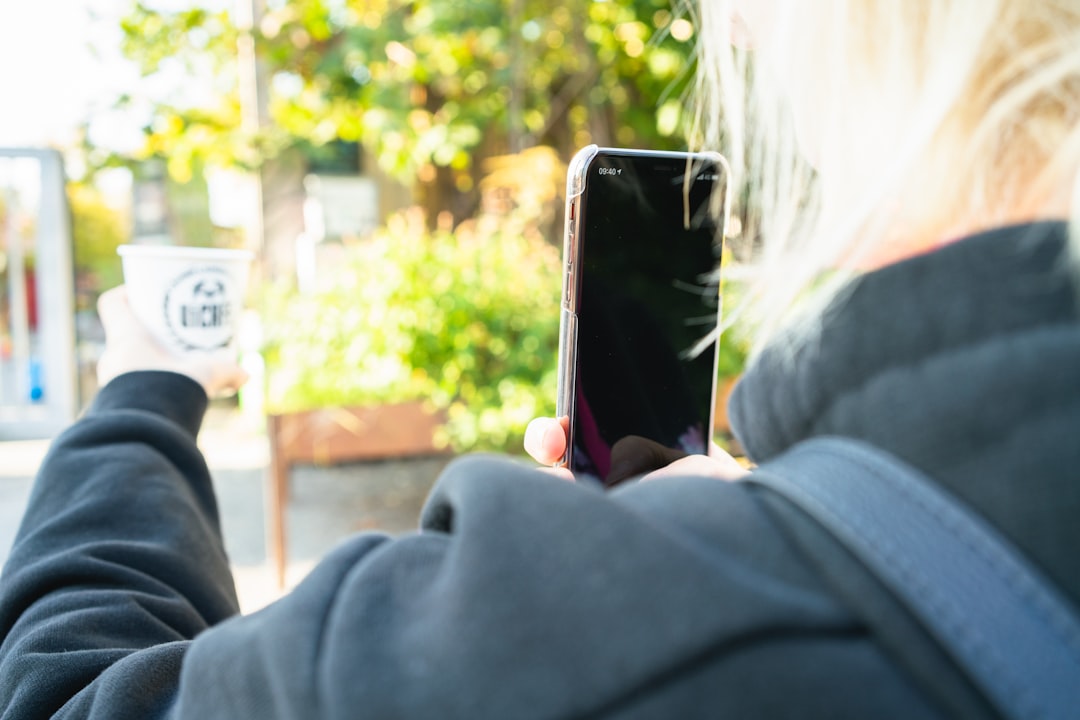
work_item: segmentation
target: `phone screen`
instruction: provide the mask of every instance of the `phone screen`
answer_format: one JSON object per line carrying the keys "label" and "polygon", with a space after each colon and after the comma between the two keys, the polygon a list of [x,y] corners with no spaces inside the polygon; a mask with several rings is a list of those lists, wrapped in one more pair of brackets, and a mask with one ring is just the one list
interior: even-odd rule
{"label": "phone screen", "polygon": [[576,334],[570,464],[573,473],[607,482],[612,469],[612,448],[623,436],[640,436],[689,453],[706,453],[712,430],[716,346],[703,340],[715,334],[719,317],[719,266],[722,243],[710,204],[719,183],[724,182],[723,168],[707,157],[661,156],[600,151],[585,171],[582,193],[572,212],[578,213],[575,242],[576,280]]}

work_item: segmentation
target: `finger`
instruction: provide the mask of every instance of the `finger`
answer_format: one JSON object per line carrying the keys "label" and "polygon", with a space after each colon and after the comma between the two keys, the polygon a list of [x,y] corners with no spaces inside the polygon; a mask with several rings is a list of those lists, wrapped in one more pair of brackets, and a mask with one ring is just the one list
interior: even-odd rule
{"label": "finger", "polygon": [[724,466],[727,471],[734,473],[746,473],[746,467],[718,445],[710,442],[709,457]]}
{"label": "finger", "polygon": [[248,372],[238,366],[233,366],[230,370],[223,384],[226,389],[231,393],[237,393],[248,381],[251,378]]}
{"label": "finger", "polygon": [[125,286],[121,285],[108,291],[100,296],[98,302],[98,313],[108,342],[121,345],[126,342],[137,342],[142,343],[149,342],[156,343],[146,328],[137,317],[131,305]]}
{"label": "finger", "polygon": [[238,366],[234,365],[218,371],[217,376],[207,383],[203,386],[212,397],[229,397],[236,394],[250,378],[249,374]]}
{"label": "finger", "polygon": [[710,477],[731,481],[736,480],[746,475],[748,471],[732,459],[731,464],[715,458],[703,455],[690,455],[679,459],[662,468],[654,471],[643,477],[641,481],[649,481],[667,477],[686,476]]}
{"label": "finger", "polygon": [[249,380],[249,373],[237,362],[236,352],[229,348],[223,348],[207,353],[192,352],[177,358],[175,364],[178,371],[191,377],[202,385],[210,397],[225,397],[233,395]]}
{"label": "finger", "polygon": [[527,427],[524,440],[524,446],[527,453],[540,464],[550,465],[558,462],[564,457],[567,445],[567,436],[568,418],[537,418],[531,421]]}
{"label": "finger", "polygon": [[121,322],[125,321],[126,316],[131,314],[125,286],[120,285],[101,294],[98,299],[97,306],[99,316],[106,334],[116,330]]}
{"label": "finger", "polygon": [[575,481],[575,477],[570,470],[564,467],[543,467],[538,469],[544,473],[565,481]]}

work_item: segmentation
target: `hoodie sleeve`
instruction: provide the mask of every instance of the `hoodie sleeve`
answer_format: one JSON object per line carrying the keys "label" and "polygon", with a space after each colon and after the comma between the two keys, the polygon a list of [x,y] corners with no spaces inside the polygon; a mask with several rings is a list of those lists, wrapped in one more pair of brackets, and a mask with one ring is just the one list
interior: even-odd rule
{"label": "hoodie sleeve", "polygon": [[167,716],[174,702],[182,658],[192,637],[239,611],[224,546],[209,471],[195,441],[208,402],[204,392],[193,380],[169,372],[134,372],[119,377],[104,387],[85,416],[57,438],[41,466],[0,585],[0,717],[46,718],[63,709],[72,717],[149,718]]}

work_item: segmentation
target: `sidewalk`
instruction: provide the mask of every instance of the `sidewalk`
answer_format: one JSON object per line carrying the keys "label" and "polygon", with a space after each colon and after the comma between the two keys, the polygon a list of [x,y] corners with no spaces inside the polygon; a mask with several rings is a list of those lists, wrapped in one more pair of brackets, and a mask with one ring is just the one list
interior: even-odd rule
{"label": "sidewalk", "polygon": [[[286,520],[289,561],[286,584],[295,585],[331,547],[352,533],[375,529],[395,534],[414,530],[424,498],[447,458],[426,458],[325,468],[302,466],[293,470],[290,485],[291,493]],[[280,596],[267,555],[264,502],[269,449],[261,420],[248,418],[231,409],[211,408],[198,441],[212,473],[221,511],[225,545],[231,561],[243,612],[252,612]],[[32,486],[32,479],[48,447],[48,441],[0,442],[0,564],[7,558]]]}

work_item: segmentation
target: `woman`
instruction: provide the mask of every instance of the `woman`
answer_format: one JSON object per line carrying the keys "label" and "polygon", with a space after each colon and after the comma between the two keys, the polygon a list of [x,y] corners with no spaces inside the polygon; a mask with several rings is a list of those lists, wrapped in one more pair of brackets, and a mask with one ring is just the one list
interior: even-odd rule
{"label": "woman", "polygon": [[[986,700],[914,618],[824,530],[784,500],[750,484],[704,478],[737,474],[723,459],[680,459],[659,482],[631,483],[607,494],[493,457],[460,459],[443,475],[424,511],[420,534],[397,539],[365,534],[341,544],[291,595],[255,615],[238,618],[206,469],[193,444],[206,394],[240,379],[226,362],[187,366],[161,355],[134,323],[121,293],[101,307],[110,331],[101,392],[89,414],[58,440],[42,470],[0,589],[0,700],[7,716],[176,717],[956,717],[995,716]],[[725,140],[737,173],[754,172],[750,196],[762,242],[759,289],[749,306],[764,339],[731,404],[736,431],[760,464],[813,434],[860,438],[911,462],[1000,528],[1077,605],[1080,581],[1070,549],[1077,546],[1080,331],[1067,245],[1080,146],[1080,3],[1043,0],[749,1],[734,8],[707,2],[703,12],[705,117],[726,119],[724,130],[702,125],[703,141]],[[557,421],[538,421],[528,447],[541,462],[558,455],[566,433]],[[741,54],[727,52],[727,37],[753,46],[755,86],[744,93]],[[794,297],[814,311],[793,320],[788,311]],[[732,110],[747,97],[753,111]]]}
{"label": "woman", "polygon": [[[771,354],[789,354],[818,334],[824,304],[853,290],[852,280],[862,272],[927,252],[982,231],[1041,220],[1066,221],[1072,217],[1080,150],[1077,2],[803,3],[775,2],[734,2],[734,12],[725,14],[721,3],[705,3],[701,10],[711,37],[726,34],[753,51],[731,53],[719,43],[704,43],[699,85],[704,111],[698,132],[710,147],[724,146],[748,193],[753,233],[761,238],[761,251],[750,263],[756,277],[747,298],[732,316],[757,329],[757,350],[771,340]],[[547,465],[561,457],[565,441],[554,420],[540,419],[531,427],[525,446],[537,460]],[[758,415],[763,408],[744,383],[734,402],[737,415]],[[759,70],[748,84],[747,57],[754,57]],[[748,430],[745,418],[734,429],[744,436]],[[795,300],[801,301],[802,314],[792,318]],[[899,297],[889,301],[902,308],[907,302]],[[1075,248],[1061,262],[1074,262]]]}

